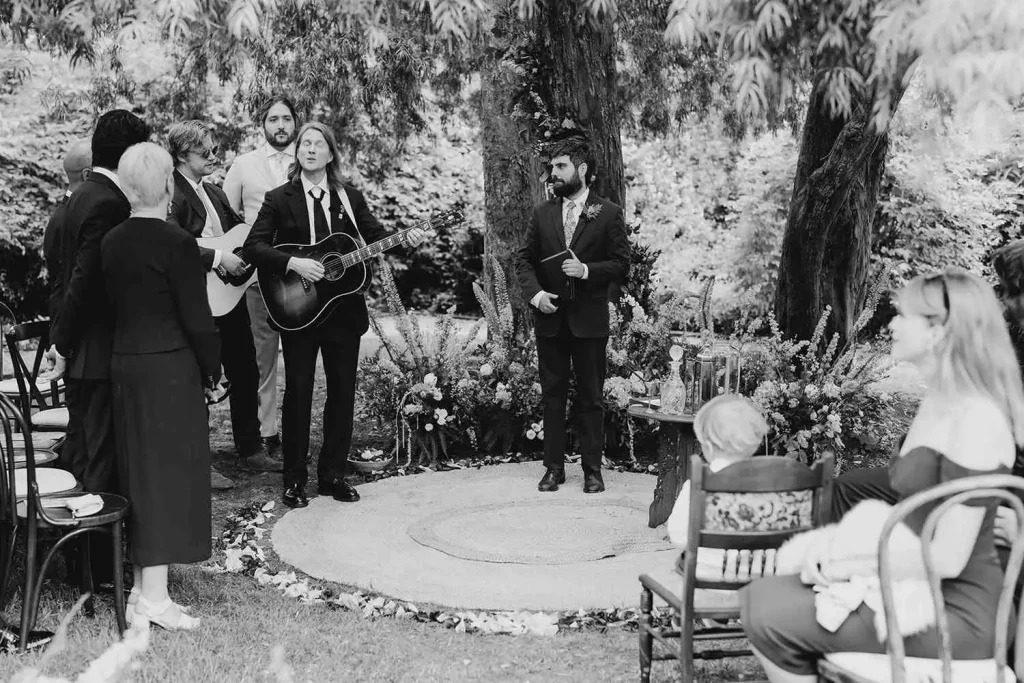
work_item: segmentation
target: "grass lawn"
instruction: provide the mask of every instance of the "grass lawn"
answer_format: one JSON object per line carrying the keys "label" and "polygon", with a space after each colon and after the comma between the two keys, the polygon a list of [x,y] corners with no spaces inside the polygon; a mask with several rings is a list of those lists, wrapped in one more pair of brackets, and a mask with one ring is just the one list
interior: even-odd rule
{"label": "grass lawn", "polygon": [[[247,577],[208,573],[194,566],[172,567],[172,595],[204,620],[199,632],[169,633],[154,629],[149,649],[125,680],[140,682],[210,682],[277,681],[268,671],[273,646],[281,644],[297,681],[631,681],[638,677],[636,632],[617,626],[604,631],[562,632],[553,637],[525,636],[488,636],[459,633],[439,625],[385,618],[369,619],[335,607],[305,605]],[[239,471],[234,464],[226,403],[215,407],[210,421],[215,467],[238,483],[234,489],[213,494],[213,533],[219,536],[226,514],[250,501],[279,500],[280,474],[251,474]],[[70,625],[68,647],[43,673],[73,677],[117,638],[110,597],[100,597],[95,620],[78,615]],[[38,627],[54,629],[78,595],[53,579],[44,588]],[[706,665],[699,680],[712,681],[757,670],[749,658]],[[41,658],[39,653],[0,655],[0,680],[8,680],[24,666],[31,666]],[[372,425],[357,421],[356,447],[379,446],[380,436]],[[655,664],[654,681],[672,681],[671,664]],[[320,415],[313,415],[313,453],[319,448]],[[14,622],[20,610],[20,591],[6,614]],[[323,381],[319,376],[315,405],[323,405]],[[285,568],[271,552],[271,569]],[[270,550],[269,537],[265,537],[264,550]]]}

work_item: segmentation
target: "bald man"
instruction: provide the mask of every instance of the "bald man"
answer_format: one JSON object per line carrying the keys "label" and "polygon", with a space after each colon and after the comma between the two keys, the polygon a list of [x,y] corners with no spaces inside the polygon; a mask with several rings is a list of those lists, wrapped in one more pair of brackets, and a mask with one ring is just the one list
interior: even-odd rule
{"label": "bald man", "polygon": [[51,216],[45,229],[43,246],[50,286],[49,311],[52,330],[59,315],[64,296],[65,283],[63,277],[61,231],[65,219],[67,199],[77,190],[88,177],[92,164],[91,141],[88,137],[74,141],[68,150],[63,161],[63,167],[68,179],[68,188]]}

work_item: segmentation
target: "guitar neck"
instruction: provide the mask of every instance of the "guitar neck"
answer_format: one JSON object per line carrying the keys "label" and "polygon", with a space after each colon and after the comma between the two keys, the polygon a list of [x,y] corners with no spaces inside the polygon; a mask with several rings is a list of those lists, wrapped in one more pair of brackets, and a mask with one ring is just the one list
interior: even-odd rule
{"label": "guitar neck", "polygon": [[432,227],[433,219],[431,219],[400,231],[381,240],[365,246],[343,255],[342,260],[343,264],[347,268],[377,256],[388,250],[406,243],[409,234],[412,230]]}

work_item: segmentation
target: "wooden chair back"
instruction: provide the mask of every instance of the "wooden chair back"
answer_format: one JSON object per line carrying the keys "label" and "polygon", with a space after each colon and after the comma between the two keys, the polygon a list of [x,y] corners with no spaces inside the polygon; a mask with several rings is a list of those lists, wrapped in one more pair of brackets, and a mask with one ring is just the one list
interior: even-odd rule
{"label": "wooden chair back", "polygon": [[[5,334],[6,343],[12,363],[15,377],[19,388],[20,406],[22,414],[27,418],[32,412],[33,405],[42,410],[60,407],[62,403],[62,396],[58,382],[50,382],[48,386],[39,384],[38,380],[45,354],[50,345],[49,336],[49,319],[25,323],[15,324]],[[19,349],[19,345],[25,342],[34,342],[36,347],[30,364],[26,362]]]}
{"label": "wooden chair back", "polygon": [[[765,456],[735,463],[716,473],[698,456],[692,456],[691,494],[689,512],[689,532],[684,560],[684,581],[692,581],[694,588],[721,589],[735,589],[761,575],[774,573],[772,567],[752,567],[758,555],[763,562],[766,554],[753,552],[776,549],[793,536],[826,523],[830,514],[834,465],[834,455],[828,452],[811,467],[786,457]],[[734,528],[708,528],[709,503],[726,496],[738,503],[751,494],[767,494],[777,496],[802,494],[810,500],[809,514],[799,519],[789,518],[785,524],[757,530]],[[721,580],[710,580],[697,576],[698,548],[711,548],[737,552],[740,558],[729,576],[723,575]],[[684,599],[692,600],[692,591],[684,583]]]}
{"label": "wooden chair back", "polygon": [[[931,544],[938,521],[951,507],[977,499],[996,499],[1011,509],[1017,517],[1018,532],[1012,544],[996,614],[995,658],[997,683],[1003,683],[1008,653],[1007,643],[1010,620],[1013,613],[1015,591],[1024,559],[1024,506],[1019,495],[1024,495],[1024,478],[1008,475],[995,474],[963,478],[943,483],[915,494],[897,504],[884,525],[879,542],[879,574],[888,634],[887,641],[892,683],[902,683],[906,680],[904,640],[900,633],[894,608],[893,573],[890,538],[896,526],[916,510],[935,501],[942,501],[926,518],[921,533],[923,558],[936,613],[936,625],[939,635],[939,658],[941,662],[943,683],[952,683],[952,645],[942,589],[942,579],[935,571],[931,555]],[[1024,672],[1024,615],[1023,611],[1017,618],[1014,668],[1019,678]]]}

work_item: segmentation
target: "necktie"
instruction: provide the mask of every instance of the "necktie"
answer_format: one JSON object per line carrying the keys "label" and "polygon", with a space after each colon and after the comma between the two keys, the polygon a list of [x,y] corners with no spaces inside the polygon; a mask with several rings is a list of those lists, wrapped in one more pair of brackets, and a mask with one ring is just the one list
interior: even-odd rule
{"label": "necktie", "polygon": [[207,216],[206,222],[202,233],[202,237],[218,237],[224,235],[224,231],[219,217],[202,183],[197,186],[197,193],[201,200],[206,210]]}
{"label": "necktie", "polygon": [[314,233],[316,241],[319,241],[330,235],[331,231],[329,225],[326,214],[323,207],[322,200],[325,193],[323,189],[314,187],[309,190],[309,194],[313,200]]}
{"label": "necktie", "polygon": [[275,181],[279,184],[284,184],[287,180],[287,164],[285,154],[282,152],[275,152],[270,157],[272,162],[271,164],[275,177]]}
{"label": "necktie", "polygon": [[564,221],[564,234],[566,246],[569,246],[571,242],[578,220],[575,211],[575,204],[572,200],[567,200],[566,205]]}

